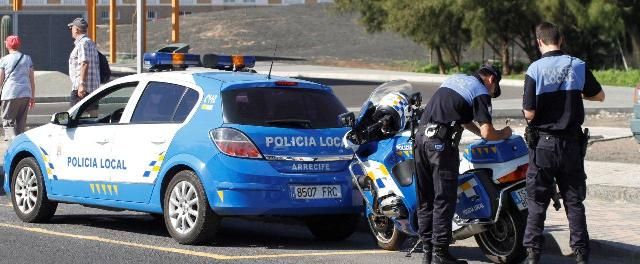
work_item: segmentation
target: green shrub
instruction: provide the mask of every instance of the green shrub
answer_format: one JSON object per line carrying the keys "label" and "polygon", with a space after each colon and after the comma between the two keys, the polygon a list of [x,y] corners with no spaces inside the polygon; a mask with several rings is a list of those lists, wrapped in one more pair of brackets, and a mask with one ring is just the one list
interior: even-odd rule
{"label": "green shrub", "polygon": [[640,69],[634,69],[629,71],[617,70],[599,70],[593,71],[594,75],[599,82],[603,85],[619,86],[623,86],[634,87],[640,83]]}

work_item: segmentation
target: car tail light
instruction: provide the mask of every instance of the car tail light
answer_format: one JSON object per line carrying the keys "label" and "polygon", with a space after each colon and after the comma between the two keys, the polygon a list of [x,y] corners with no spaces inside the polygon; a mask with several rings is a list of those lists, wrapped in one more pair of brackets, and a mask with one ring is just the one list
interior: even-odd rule
{"label": "car tail light", "polygon": [[239,131],[231,128],[220,128],[210,131],[210,136],[212,140],[218,149],[225,154],[230,156],[244,158],[252,158],[259,159],[263,158],[260,152],[255,145],[246,135]]}
{"label": "car tail light", "polygon": [[288,81],[277,81],[275,82],[276,86],[297,86],[298,84],[298,82]]}
{"label": "car tail light", "polygon": [[528,169],[528,164],[524,164],[524,165],[519,166],[516,170],[501,177],[497,180],[501,183],[508,183],[518,181],[523,179],[526,177],[526,173]]}
{"label": "car tail light", "polygon": [[636,86],[634,94],[634,104],[640,104],[640,84],[637,85],[639,86]]}

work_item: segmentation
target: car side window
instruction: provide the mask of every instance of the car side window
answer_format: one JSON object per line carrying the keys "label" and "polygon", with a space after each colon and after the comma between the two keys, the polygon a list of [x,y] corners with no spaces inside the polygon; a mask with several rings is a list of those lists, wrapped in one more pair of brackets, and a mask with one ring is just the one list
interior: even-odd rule
{"label": "car side window", "polygon": [[137,86],[139,82],[132,82],[116,85],[104,90],[91,98],[85,103],[79,107],[76,117],[78,125],[107,124],[119,123],[122,114],[130,98]]}
{"label": "car side window", "polygon": [[134,111],[130,123],[168,123],[183,122],[190,112],[197,101],[198,97],[198,92],[183,86],[168,83],[156,82],[150,82],[145,89]]}

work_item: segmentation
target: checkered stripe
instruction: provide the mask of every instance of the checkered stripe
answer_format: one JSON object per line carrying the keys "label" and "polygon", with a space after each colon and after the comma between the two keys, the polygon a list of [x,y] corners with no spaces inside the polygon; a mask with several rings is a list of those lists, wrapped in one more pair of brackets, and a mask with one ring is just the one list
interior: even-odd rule
{"label": "checkered stripe", "polygon": [[143,177],[151,177],[151,176],[155,177],[158,173],[163,162],[165,157],[165,152],[161,152],[156,159],[150,162],[147,168],[143,174]]}
{"label": "checkered stripe", "polygon": [[57,176],[54,173],[54,166],[50,161],[48,154],[42,147],[39,147],[39,148],[41,152],[42,159],[44,160],[46,167],[46,172],[48,176],[52,176],[54,180],[57,180]]}

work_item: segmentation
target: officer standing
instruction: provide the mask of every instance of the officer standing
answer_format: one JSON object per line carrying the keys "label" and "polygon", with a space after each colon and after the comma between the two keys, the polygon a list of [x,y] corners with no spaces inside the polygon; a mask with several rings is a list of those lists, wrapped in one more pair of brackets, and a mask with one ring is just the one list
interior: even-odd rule
{"label": "officer standing", "polygon": [[[417,147],[416,152],[417,182],[419,206],[418,213],[419,233],[425,253],[422,263],[467,263],[458,260],[449,253],[448,249],[452,239],[452,220],[456,206],[459,169],[459,157],[458,144],[464,127],[477,135],[489,140],[497,140],[509,138],[512,132],[509,126],[497,131],[492,125],[491,106],[491,99],[500,95],[499,82],[502,74],[492,65],[484,65],[473,75],[455,75],[445,80],[429,101],[421,117],[416,138]],[[471,121],[479,122],[479,127]]]}
{"label": "officer standing", "polygon": [[582,100],[604,101],[605,95],[600,85],[582,60],[564,54],[560,49],[563,39],[557,25],[545,22],[536,27],[536,38],[542,58],[531,64],[527,70],[524,88],[523,109],[531,131],[528,137],[530,159],[526,181],[528,216],[523,244],[528,253],[526,264],[538,263],[544,240],[543,233],[546,211],[555,188],[552,184],[557,183],[569,223],[570,231],[570,243],[576,258],[576,262],[582,264],[587,263],[589,251],[589,239],[583,202],[586,192],[586,175],[584,169],[584,157],[586,150],[587,137],[581,129],[585,114]]}

